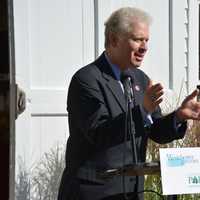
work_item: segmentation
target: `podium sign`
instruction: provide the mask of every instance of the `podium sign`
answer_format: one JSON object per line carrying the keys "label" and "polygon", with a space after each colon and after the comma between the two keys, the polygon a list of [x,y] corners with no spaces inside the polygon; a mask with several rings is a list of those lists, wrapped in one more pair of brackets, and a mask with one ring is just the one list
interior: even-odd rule
{"label": "podium sign", "polygon": [[160,151],[160,158],[161,170],[162,184],[163,194],[165,195],[184,194],[189,194],[200,193],[200,148],[193,148],[161,148]]}

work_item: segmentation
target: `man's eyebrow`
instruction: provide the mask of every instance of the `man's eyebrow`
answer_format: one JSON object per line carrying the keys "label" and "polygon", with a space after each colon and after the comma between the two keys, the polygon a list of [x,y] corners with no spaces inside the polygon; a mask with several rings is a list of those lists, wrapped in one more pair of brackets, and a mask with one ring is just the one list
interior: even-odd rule
{"label": "man's eyebrow", "polygon": [[131,35],[131,38],[136,39],[143,39],[148,40],[149,38],[150,37],[139,36],[135,35]]}
{"label": "man's eyebrow", "polygon": [[[141,36],[139,33],[138,35],[136,34],[137,35],[131,34],[130,35],[131,37],[138,38],[147,38],[145,36]],[[149,37],[148,36],[148,38],[149,38]]]}

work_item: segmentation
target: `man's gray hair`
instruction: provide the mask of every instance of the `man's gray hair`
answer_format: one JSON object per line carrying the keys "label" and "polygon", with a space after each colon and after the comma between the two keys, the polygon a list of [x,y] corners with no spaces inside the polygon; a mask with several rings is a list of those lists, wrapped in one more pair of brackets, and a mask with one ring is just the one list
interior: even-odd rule
{"label": "man's gray hair", "polygon": [[138,8],[130,7],[123,7],[113,12],[104,25],[105,25],[105,47],[108,47],[109,45],[109,35],[110,33],[119,34],[123,34],[131,32],[133,27],[133,23],[136,22],[140,22],[145,23],[148,25],[150,25],[152,21],[152,19],[150,15],[146,12]]}

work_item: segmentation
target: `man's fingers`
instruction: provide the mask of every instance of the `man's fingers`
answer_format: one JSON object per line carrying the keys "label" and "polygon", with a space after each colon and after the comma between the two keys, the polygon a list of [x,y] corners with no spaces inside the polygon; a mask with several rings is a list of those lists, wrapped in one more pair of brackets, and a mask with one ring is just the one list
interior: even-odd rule
{"label": "man's fingers", "polygon": [[162,85],[158,83],[158,84],[153,85],[150,89],[149,87],[148,93],[147,93],[150,98],[151,98],[151,101],[156,101],[164,94]]}
{"label": "man's fingers", "polygon": [[150,79],[148,83],[147,89],[151,88],[153,84],[153,81]]}
{"label": "man's fingers", "polygon": [[149,81],[145,94],[145,99],[148,106],[146,106],[150,108],[146,110],[150,110],[151,112],[155,110],[158,105],[163,101],[162,96],[164,94],[163,90],[163,86],[159,83],[155,84],[153,84],[152,80],[149,80]]}
{"label": "man's fingers", "polygon": [[156,99],[160,98],[164,93],[163,90],[158,91],[155,95]]}
{"label": "man's fingers", "polygon": [[191,99],[195,98],[199,93],[199,90],[197,89],[193,91],[189,96],[191,96]]}
{"label": "man's fingers", "polygon": [[200,120],[200,114],[196,112],[192,112],[190,117],[189,118],[193,120]]}
{"label": "man's fingers", "polygon": [[196,112],[200,112],[200,103],[198,102],[194,102],[194,106],[193,104],[194,109]]}
{"label": "man's fingers", "polygon": [[160,98],[153,103],[154,107],[157,107],[163,100],[163,98]]}
{"label": "man's fingers", "polygon": [[163,86],[159,83],[158,83],[154,85],[153,85],[150,90],[151,93],[155,93],[160,91],[163,90]]}
{"label": "man's fingers", "polygon": [[184,102],[185,102],[189,101],[193,99],[199,94],[199,90],[197,89],[195,90],[189,95],[185,98]]}

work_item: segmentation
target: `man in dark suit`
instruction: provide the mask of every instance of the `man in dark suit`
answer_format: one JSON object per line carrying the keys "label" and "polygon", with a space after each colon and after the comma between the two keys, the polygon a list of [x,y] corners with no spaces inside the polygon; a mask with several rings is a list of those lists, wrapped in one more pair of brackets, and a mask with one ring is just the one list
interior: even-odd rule
{"label": "man in dark suit", "polygon": [[[125,176],[124,180],[122,176],[113,177],[107,180],[102,179],[97,176],[97,172],[103,170],[117,167],[121,167],[125,164],[132,164],[132,158],[131,143],[129,139],[124,146],[125,134],[125,122],[126,110],[124,93],[124,89],[120,79],[121,72],[127,69],[130,69],[133,81],[134,101],[134,106],[132,110],[136,133],[136,144],[139,162],[145,162],[147,141],[150,138],[159,143],[167,143],[177,139],[183,138],[187,126],[186,119],[200,119],[200,105],[194,99],[198,93],[196,90],[185,99],[182,104],[177,110],[166,116],[162,117],[159,105],[162,101],[163,89],[161,83],[153,84],[146,74],[138,68],[141,64],[147,49],[147,45],[149,38],[149,34],[150,16],[145,12],[135,8],[123,8],[114,12],[105,24],[105,52],[95,61],[79,70],[73,77],[69,88],[67,106],[69,117],[69,123],[70,135],[67,142],[66,159],[66,165],[61,182],[58,200],[73,200],[80,199],[82,200],[123,199],[124,189],[129,196],[135,195],[134,199],[143,199],[136,193],[143,189],[144,177]],[[144,127],[149,126],[148,132]]]}

